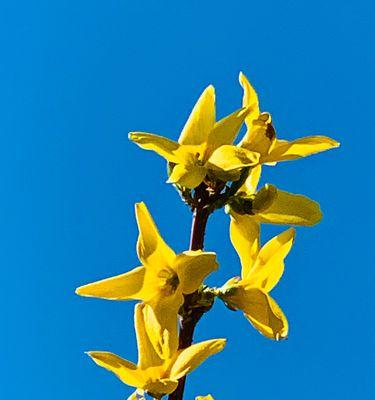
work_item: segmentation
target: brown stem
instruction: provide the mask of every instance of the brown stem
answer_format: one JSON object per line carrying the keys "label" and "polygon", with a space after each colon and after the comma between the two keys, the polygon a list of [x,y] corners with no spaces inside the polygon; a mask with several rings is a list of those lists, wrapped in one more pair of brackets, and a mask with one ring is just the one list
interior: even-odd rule
{"label": "brown stem", "polygon": [[[202,316],[207,310],[207,308],[194,306],[197,298],[197,292],[185,296],[184,309],[186,312],[181,321],[181,327],[179,337],[179,349],[183,349],[188,347],[192,344],[195,327]],[[207,221],[210,213],[209,208],[203,205],[194,209],[190,242],[190,250],[200,250],[204,248],[204,240]],[[186,375],[179,380],[178,386],[174,392],[169,395],[169,400],[182,400],[185,387]]]}
{"label": "brown stem", "polygon": [[204,241],[206,226],[209,215],[209,210],[206,206],[205,208],[196,208],[194,211],[191,231],[190,244],[190,250],[202,250],[204,247]]}

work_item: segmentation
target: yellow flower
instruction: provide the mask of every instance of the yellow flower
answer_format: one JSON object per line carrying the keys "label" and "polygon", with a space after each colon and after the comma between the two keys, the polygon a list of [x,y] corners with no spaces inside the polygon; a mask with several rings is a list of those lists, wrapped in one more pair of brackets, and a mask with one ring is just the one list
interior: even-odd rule
{"label": "yellow flower", "polygon": [[[311,226],[316,224],[322,219],[322,214],[319,204],[311,199],[303,195],[290,193],[279,189],[272,185],[267,184],[259,190],[257,190],[258,181],[260,176],[261,166],[257,166],[251,170],[249,175],[244,184],[239,190],[230,209],[230,213],[236,220],[249,218],[260,223],[266,223],[305,226]],[[249,214],[241,216],[237,214]]]}
{"label": "yellow flower", "polygon": [[277,139],[275,130],[272,124],[272,119],[270,114],[260,112],[257,94],[244,74],[240,72],[239,79],[240,83],[244,90],[243,101],[243,106],[250,110],[245,120],[247,131],[239,146],[254,151],[260,153],[260,164],[266,163],[271,164],[282,161],[293,160],[340,146],[338,142],[326,136],[310,136],[290,141]]}
{"label": "yellow flower", "polygon": [[[75,292],[82,296],[102,298],[112,300],[129,300],[134,299],[144,301],[152,306],[161,327],[166,327],[170,330],[177,330],[177,313],[184,300],[183,295],[195,292],[208,274],[217,269],[216,254],[212,252],[194,251],[187,251],[177,255],[165,242],[161,236],[145,204],[136,203],[136,215],[139,231],[137,246],[137,253],[142,265],[126,273],[85,285],[78,288]],[[160,354],[165,343],[159,341],[160,336],[150,336]],[[174,343],[167,345],[177,348],[177,338]]]}
{"label": "yellow flower", "polygon": [[214,400],[214,399],[211,395],[208,395],[204,396],[197,396],[195,400]]}
{"label": "yellow flower", "polygon": [[282,276],[284,269],[284,260],[291,248],[294,240],[295,232],[293,228],[287,230],[273,238],[260,248],[259,237],[259,224],[248,216],[240,216],[239,220],[232,218],[231,223],[231,240],[240,258],[242,267],[241,278],[234,278],[230,280],[219,290],[220,296],[231,308],[242,310],[247,318],[257,330],[267,337],[278,340],[287,337],[288,331],[288,322],[282,311],[275,301],[269,294]]}
{"label": "yellow flower", "polygon": [[[150,317],[153,313],[152,307],[144,303],[135,305],[135,325],[138,348],[138,363],[135,364],[109,352],[95,351],[88,352],[88,354],[94,361],[98,365],[112,372],[125,384],[147,392],[155,398],[160,399],[163,395],[171,393],[176,389],[179,379],[191,372],[210,356],[217,353],[223,349],[226,343],[225,339],[214,339],[194,344],[183,350],[177,351],[169,347],[164,348],[161,354],[155,351],[149,333],[150,329],[154,328],[152,322],[156,318]],[[172,335],[176,335],[176,332],[171,332],[165,330],[161,333],[165,336]],[[136,392],[129,397],[129,399],[136,399]],[[165,340],[169,343],[176,341],[175,339]],[[153,334],[160,334],[158,327]]]}
{"label": "yellow flower", "polygon": [[171,163],[175,165],[168,181],[190,189],[197,187],[205,178],[207,174],[221,180],[239,180],[241,168],[257,164],[259,159],[258,154],[245,148],[234,146],[233,142],[237,136],[248,112],[245,107],[216,122],[215,91],[213,86],[208,86],[203,92],[192,111],[180,135],[178,142],[153,134],[141,132],[131,132],[128,137],[144,149],[154,151]]}

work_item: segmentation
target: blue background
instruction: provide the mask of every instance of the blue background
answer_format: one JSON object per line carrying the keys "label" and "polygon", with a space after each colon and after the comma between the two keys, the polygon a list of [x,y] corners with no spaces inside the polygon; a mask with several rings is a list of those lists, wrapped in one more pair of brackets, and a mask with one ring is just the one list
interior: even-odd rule
{"label": "blue background", "polygon": [[[132,320],[133,304],[78,298],[73,291],[78,285],[130,269],[138,264],[135,251],[136,228],[132,204],[143,199],[148,205],[167,241],[178,251],[187,249],[190,219],[189,211],[179,200],[173,188],[165,183],[165,165],[160,158],[137,147],[126,139],[130,130],[145,130],[176,138],[196,99],[206,85],[213,82],[217,90],[219,117],[239,107],[242,92],[236,78],[242,69],[257,88],[263,109],[273,113],[279,137],[290,139],[310,134],[327,134],[342,142],[341,149],[264,170],[264,179],[288,191],[306,194],[319,201],[326,216],[318,227],[298,229],[297,240],[288,260],[285,275],[273,294],[288,315],[291,327],[289,340],[277,344],[260,336],[240,314],[228,312],[219,302],[198,327],[196,338],[229,337],[227,348],[189,376],[186,400],[210,392],[218,399],[371,399],[375,397],[374,362],[374,316],[373,175],[374,139],[372,117],[374,98],[374,3],[370,1],[179,1],[2,1],[0,7],[1,77],[1,127],[0,166],[1,264],[0,397],[5,399],[106,400],[124,399],[132,391],[109,373],[93,365],[82,352],[95,349],[110,350],[136,362],[136,351]],[[228,218],[220,211],[209,222],[206,249],[217,250],[222,269],[210,278],[210,284],[220,284],[239,271],[239,261],[227,238]],[[266,238],[284,228],[264,228]]]}

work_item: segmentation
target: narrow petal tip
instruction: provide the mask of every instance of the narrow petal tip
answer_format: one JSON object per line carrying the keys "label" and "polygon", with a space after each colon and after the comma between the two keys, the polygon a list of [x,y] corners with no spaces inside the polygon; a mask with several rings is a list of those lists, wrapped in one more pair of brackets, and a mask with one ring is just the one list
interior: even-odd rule
{"label": "narrow petal tip", "polygon": [[293,245],[296,235],[296,230],[294,227],[290,227],[279,235],[279,239],[285,243],[291,241]]}
{"label": "narrow petal tip", "polygon": [[[341,143],[338,141],[330,137],[326,136],[320,136],[321,138],[325,140],[325,142],[331,146],[331,148],[336,148],[341,146]],[[319,137],[319,136],[320,135],[316,136]]]}
{"label": "narrow petal tip", "polygon": [[214,343],[212,347],[213,349],[214,347],[216,351],[219,352],[226,346],[227,340],[226,338],[219,338],[217,339],[213,339]]}
{"label": "narrow petal tip", "polygon": [[128,135],[128,139],[132,141],[137,142],[137,136],[138,138],[137,132],[129,132]]}
{"label": "narrow petal tip", "polygon": [[140,215],[144,214],[148,214],[149,212],[147,207],[145,203],[145,202],[141,201],[143,202],[139,202],[135,203],[134,207],[135,211],[135,215],[137,220],[137,222],[140,217]]}
{"label": "narrow petal tip", "polygon": [[206,89],[210,94],[214,95],[215,93],[215,89],[213,85],[211,84],[209,85],[208,85]]}
{"label": "narrow petal tip", "polygon": [[83,285],[81,286],[77,288],[76,287],[75,294],[77,295],[85,297],[91,297],[89,293],[86,292],[86,289],[87,285]]}
{"label": "narrow petal tip", "polygon": [[290,234],[292,238],[293,236],[293,240],[295,238],[296,234],[296,229],[293,227],[292,227],[288,230],[290,230]]}
{"label": "narrow petal tip", "polygon": [[90,285],[89,283],[88,285],[84,285],[79,287],[75,290],[75,294],[84,297],[95,297],[90,290],[87,290]]}

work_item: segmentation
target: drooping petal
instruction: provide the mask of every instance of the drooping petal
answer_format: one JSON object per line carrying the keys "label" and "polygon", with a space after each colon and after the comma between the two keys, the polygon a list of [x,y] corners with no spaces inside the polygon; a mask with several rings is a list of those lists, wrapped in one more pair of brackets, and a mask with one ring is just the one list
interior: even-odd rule
{"label": "drooping petal", "polygon": [[263,293],[261,296],[259,292],[256,299],[252,296],[255,303],[250,313],[245,313],[245,317],[249,320],[258,331],[269,338],[277,340],[285,339],[287,337],[289,328],[287,319],[282,310],[271,296]]}
{"label": "drooping petal", "polygon": [[288,192],[277,189],[277,194],[270,207],[261,212],[257,213],[256,217],[259,222],[267,223],[306,226],[311,226],[316,224],[322,219],[322,214],[318,203],[307,197],[302,195],[289,193]]}
{"label": "drooping petal", "polygon": [[264,160],[264,162],[275,162],[292,160],[307,156],[324,151],[338,147],[340,144],[336,141],[328,137],[324,136],[309,136],[292,141],[278,140],[272,150],[269,154]]}
{"label": "drooping petal", "polygon": [[146,268],[156,270],[162,268],[166,265],[171,265],[175,257],[175,253],[173,251],[165,242],[161,236],[154,221],[144,202],[135,205],[137,223],[139,230],[139,235],[137,245],[137,251],[139,259]]}
{"label": "drooping petal", "polygon": [[216,258],[216,254],[211,252],[204,252],[199,250],[197,251],[186,251],[176,256],[175,262],[173,268],[176,270],[183,293],[188,294],[195,292],[200,286],[208,275],[219,267]]}
{"label": "drooping petal", "polygon": [[248,114],[248,109],[243,108],[234,112],[216,123],[208,138],[208,144],[213,150],[223,145],[230,145],[234,142],[245,119]]}
{"label": "drooping petal", "polygon": [[250,83],[246,76],[240,71],[239,77],[239,81],[244,91],[243,96],[243,107],[247,107],[249,111],[245,121],[248,129],[251,129],[253,121],[258,118],[260,112],[259,109],[259,103],[257,94],[255,90]]}
{"label": "drooping petal", "polygon": [[230,234],[230,238],[233,245],[238,254],[241,261],[242,271],[241,275],[244,279],[251,269],[259,251],[259,239],[260,229],[259,225],[251,215],[242,215],[232,212],[231,211]]}
{"label": "drooping petal", "polygon": [[108,352],[92,351],[87,353],[93,360],[96,364],[112,372],[124,383],[130,386],[138,388],[143,388],[147,380],[147,378],[142,371],[138,369],[136,365],[112,353]]}
{"label": "drooping petal", "polygon": [[170,372],[170,377],[173,379],[179,379],[189,373],[196,368],[210,356],[219,352],[223,349],[226,343],[226,339],[213,339],[195,344],[194,344],[183,350],[179,351],[177,356],[171,367]]}
{"label": "drooping petal", "polygon": [[145,322],[144,328],[151,343],[159,358],[164,361],[168,360],[176,353],[178,346],[178,312],[184,300],[181,290],[177,290],[173,295],[165,295],[162,293],[151,301],[149,305],[145,306],[142,311],[143,313],[143,319]]}
{"label": "drooping petal", "polygon": [[144,303],[140,303],[135,306],[134,321],[137,340],[138,354],[138,367],[141,369],[145,369],[152,366],[158,366],[163,364],[163,360],[158,354],[153,343],[151,341],[146,328],[153,323],[146,318],[148,313],[145,313],[145,308],[148,309],[152,308]]}
{"label": "drooping petal", "polygon": [[142,132],[130,132],[128,138],[137,144],[144,149],[153,151],[164,158],[169,162],[178,163],[179,159],[174,152],[181,146],[176,142],[161,136],[153,134]]}
{"label": "drooping petal", "polygon": [[292,247],[295,235],[295,230],[291,228],[276,236],[266,243],[260,250],[252,269],[251,269],[246,278],[250,283],[252,287],[260,288],[268,292],[272,290],[282,276],[284,269],[284,260]]}
{"label": "drooping petal", "polygon": [[249,166],[252,166],[257,164],[259,160],[259,154],[246,149],[235,146],[229,145],[223,145],[214,151],[210,157],[207,164],[209,168],[214,169],[218,168],[224,171],[230,171]]}
{"label": "drooping petal", "polygon": [[278,305],[269,295],[260,289],[243,286],[239,286],[236,290],[232,291],[230,295],[225,298],[229,305],[244,312],[245,316],[259,332],[269,338],[278,340],[286,337],[288,333],[288,326],[287,319]]}
{"label": "drooping petal", "polygon": [[76,294],[87,297],[94,297],[112,300],[142,299],[143,295],[142,292],[145,274],[145,269],[142,265],[126,273],[105,279],[76,288]]}
{"label": "drooping petal", "polygon": [[175,183],[187,188],[192,189],[198,186],[204,179],[208,170],[203,166],[196,164],[177,164],[174,168],[167,182],[170,183]]}
{"label": "drooping petal", "polygon": [[209,133],[210,133],[214,126],[216,117],[215,112],[215,92],[214,87],[210,84],[204,91],[198,100],[193,109],[181,133],[179,140],[179,144],[190,145],[198,145],[207,141]]}

